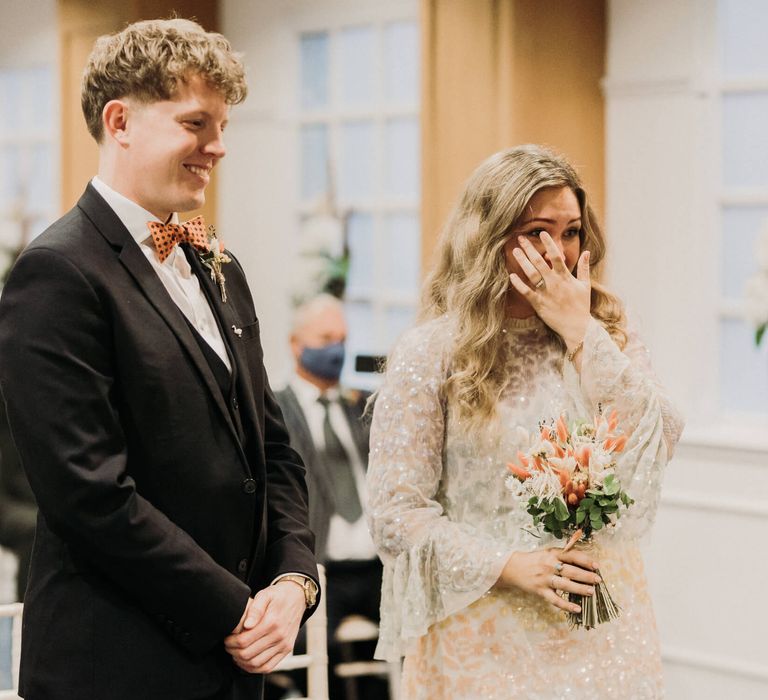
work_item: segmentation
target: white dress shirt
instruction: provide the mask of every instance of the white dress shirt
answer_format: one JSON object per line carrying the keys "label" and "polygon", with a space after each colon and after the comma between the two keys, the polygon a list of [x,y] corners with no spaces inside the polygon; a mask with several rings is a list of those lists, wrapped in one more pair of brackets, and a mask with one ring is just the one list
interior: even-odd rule
{"label": "white dress shirt", "polygon": [[[357,489],[364,515],[352,524],[336,513],[331,516],[326,552],[328,560],[366,560],[376,558],[376,551],[367,526],[365,515],[367,500],[366,478],[363,462],[355,443],[347,418],[339,401],[340,394],[336,388],[324,392],[330,402],[328,406],[330,423],[350,459]],[[325,409],[318,401],[321,393],[317,387],[298,376],[293,376],[290,385],[304,413],[315,446],[320,452],[325,448],[324,425]],[[306,465],[310,470],[313,465]]]}
{"label": "white dress shirt", "polygon": [[[174,247],[168,257],[161,263],[158,259],[147,223],[160,220],[142,207],[114,190],[95,176],[90,183],[113,210],[131,235],[136,241],[173,301],[202,337],[218,355],[231,372],[231,367],[225,344],[214,316],[207,299],[200,286],[198,278],[194,275],[184,253],[178,246]],[[178,223],[178,215],[174,212],[170,222],[159,223]]]}

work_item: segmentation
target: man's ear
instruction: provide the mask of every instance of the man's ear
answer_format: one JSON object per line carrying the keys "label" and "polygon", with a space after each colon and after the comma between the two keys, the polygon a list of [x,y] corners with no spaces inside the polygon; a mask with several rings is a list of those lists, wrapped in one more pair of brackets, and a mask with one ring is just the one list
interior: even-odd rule
{"label": "man's ear", "polygon": [[128,133],[129,105],[123,100],[115,99],[106,103],[102,112],[102,118],[105,138],[114,140],[119,144],[124,147],[128,145]]}
{"label": "man's ear", "polygon": [[303,347],[299,339],[296,334],[291,334],[290,339],[290,345],[292,353],[297,362]]}

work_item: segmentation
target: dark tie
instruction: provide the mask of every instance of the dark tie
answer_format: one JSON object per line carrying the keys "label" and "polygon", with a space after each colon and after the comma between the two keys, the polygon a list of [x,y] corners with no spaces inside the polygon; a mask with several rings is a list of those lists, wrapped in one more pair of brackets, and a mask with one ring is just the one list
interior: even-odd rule
{"label": "dark tie", "polygon": [[325,456],[332,470],[333,486],[336,502],[336,512],[350,523],[356,522],[362,514],[362,509],[349,456],[332,426],[330,419],[330,401],[326,396],[320,396],[317,401],[323,406],[325,412],[323,426],[325,445]]}

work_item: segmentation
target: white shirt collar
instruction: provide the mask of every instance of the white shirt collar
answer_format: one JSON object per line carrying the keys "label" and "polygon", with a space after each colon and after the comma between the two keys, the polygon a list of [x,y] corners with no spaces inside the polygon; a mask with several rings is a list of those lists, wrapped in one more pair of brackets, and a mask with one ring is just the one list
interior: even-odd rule
{"label": "white shirt collar", "polygon": [[[160,219],[134,202],[110,187],[95,175],[90,182],[96,190],[113,210],[137,243],[141,243],[151,236],[146,223],[153,221],[160,221]],[[178,213],[173,213],[169,223],[178,223]]]}
{"label": "white shirt collar", "polygon": [[338,387],[333,387],[323,393],[315,385],[298,375],[294,374],[289,384],[296,395],[301,406],[309,406],[316,403],[321,395],[325,395],[331,402],[337,401],[340,397],[340,392]]}

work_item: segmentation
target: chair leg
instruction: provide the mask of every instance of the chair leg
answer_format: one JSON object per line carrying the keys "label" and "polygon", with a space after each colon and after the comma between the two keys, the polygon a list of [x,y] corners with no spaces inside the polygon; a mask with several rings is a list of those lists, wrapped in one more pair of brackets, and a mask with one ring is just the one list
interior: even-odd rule
{"label": "chair leg", "polygon": [[[356,677],[349,676],[344,679],[345,696],[345,700],[358,700],[358,691]],[[339,646],[339,651],[342,662],[347,663],[354,661],[354,655],[351,643],[341,643]]]}
{"label": "chair leg", "polygon": [[387,665],[388,687],[390,700],[399,700],[400,696],[401,666],[401,662],[388,662]]}

